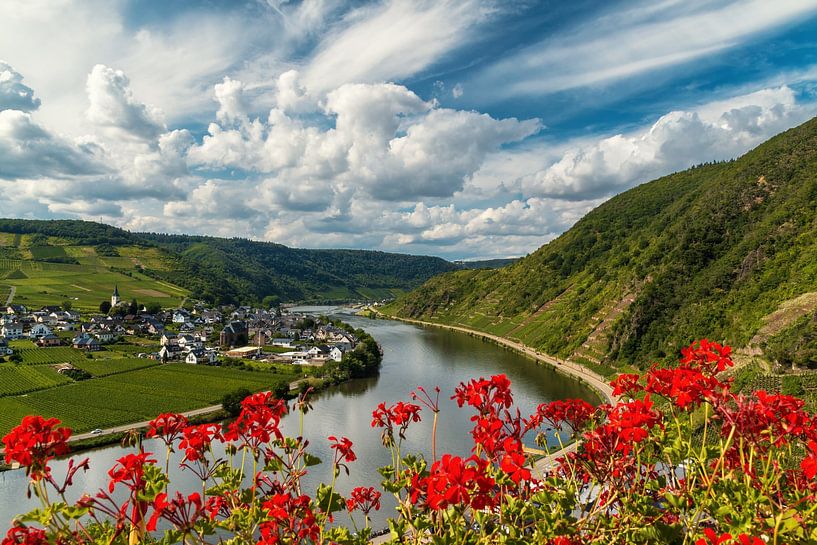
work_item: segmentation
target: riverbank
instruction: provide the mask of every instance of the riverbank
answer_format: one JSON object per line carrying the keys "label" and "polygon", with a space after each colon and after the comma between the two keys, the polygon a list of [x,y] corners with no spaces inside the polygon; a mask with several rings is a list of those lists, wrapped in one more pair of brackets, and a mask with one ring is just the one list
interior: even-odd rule
{"label": "riverbank", "polygon": [[619,401],[619,397],[613,394],[613,390],[605,378],[574,362],[563,360],[547,354],[542,353],[521,343],[503,337],[464,327],[412,319],[389,315],[379,311],[374,311],[381,317],[418,325],[434,327],[465,333],[471,336],[480,338],[486,341],[510,348],[538,362],[546,364],[563,374],[579,380],[588,386],[601,397],[604,403],[613,404]]}

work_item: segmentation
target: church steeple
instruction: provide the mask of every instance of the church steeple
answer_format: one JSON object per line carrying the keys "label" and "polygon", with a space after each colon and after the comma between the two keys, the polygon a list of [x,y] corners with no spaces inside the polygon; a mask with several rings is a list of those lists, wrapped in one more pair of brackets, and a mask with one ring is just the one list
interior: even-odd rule
{"label": "church steeple", "polygon": [[118,290],[118,285],[115,285],[115,289],[111,298],[111,306],[114,307],[118,306],[120,304],[121,300]]}

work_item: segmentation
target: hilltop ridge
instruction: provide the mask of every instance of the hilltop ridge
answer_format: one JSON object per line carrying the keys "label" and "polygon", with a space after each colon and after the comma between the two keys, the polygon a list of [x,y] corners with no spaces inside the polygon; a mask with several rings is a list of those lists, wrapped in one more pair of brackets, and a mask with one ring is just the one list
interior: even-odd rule
{"label": "hilltop ridge", "polygon": [[564,234],[523,259],[501,269],[456,271],[436,276],[386,309],[395,315],[473,328],[514,339],[551,354],[585,363],[589,367],[611,372],[622,365],[664,359],[695,338],[708,337],[739,346],[747,346],[767,320],[785,302],[817,289],[817,118],[775,137],[736,160],[699,166],[640,185],[609,200],[586,215]]}

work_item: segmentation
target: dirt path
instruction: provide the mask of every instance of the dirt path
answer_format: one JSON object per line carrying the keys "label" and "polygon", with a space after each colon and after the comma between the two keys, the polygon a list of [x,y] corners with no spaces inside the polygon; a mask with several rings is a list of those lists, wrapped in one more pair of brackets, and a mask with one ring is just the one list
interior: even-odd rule
{"label": "dirt path", "polygon": [[16,287],[14,286],[10,286],[10,291],[7,299],[5,303],[5,307],[11,305],[16,293]]}

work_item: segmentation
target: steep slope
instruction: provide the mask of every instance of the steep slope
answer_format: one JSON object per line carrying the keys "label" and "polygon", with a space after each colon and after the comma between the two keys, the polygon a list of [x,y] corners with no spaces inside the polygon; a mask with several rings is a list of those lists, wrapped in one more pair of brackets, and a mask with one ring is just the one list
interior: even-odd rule
{"label": "steep slope", "polygon": [[591,357],[608,365],[651,361],[666,356],[696,337],[706,336],[744,346],[762,325],[762,320],[784,301],[817,289],[817,118],[768,141],[735,161],[700,166],[650,182],[621,194],[593,210],[566,233],[515,264],[495,271],[459,271],[436,277],[398,301],[388,310],[402,316],[463,325],[511,337],[559,356]]}
{"label": "steep slope", "polygon": [[[98,223],[69,220],[47,221],[0,219],[0,261],[5,260],[3,268],[13,275],[25,262],[49,263],[48,269],[55,271],[81,266],[91,275],[110,273],[148,279],[180,287],[194,297],[218,303],[244,303],[261,302],[268,297],[282,301],[314,301],[388,298],[418,286],[433,275],[460,268],[454,264],[439,258],[357,250],[313,250],[289,248],[278,244],[245,240],[195,236],[134,233]],[[6,276],[0,283],[0,292],[16,282]],[[111,289],[114,278],[105,277],[105,290]],[[74,296],[69,284],[59,295]]]}

